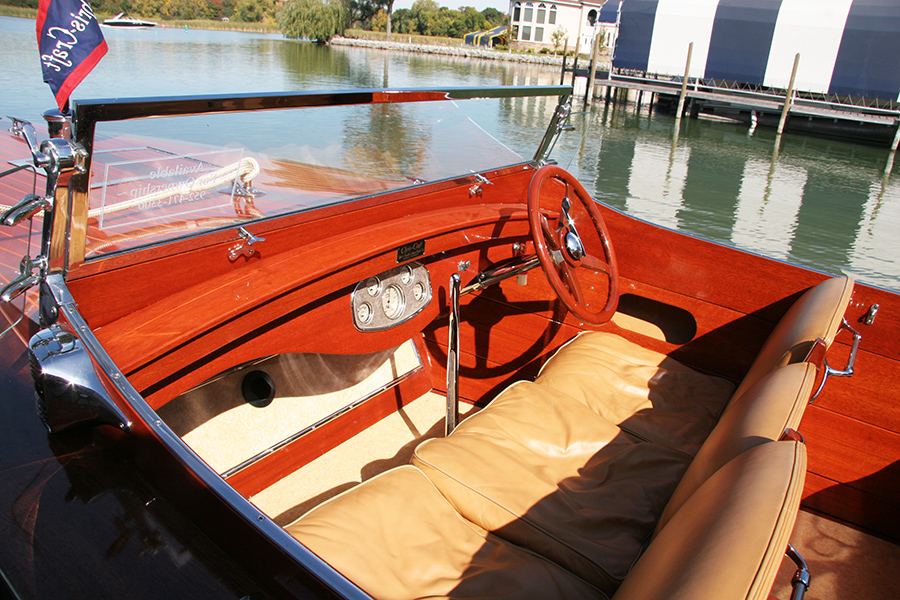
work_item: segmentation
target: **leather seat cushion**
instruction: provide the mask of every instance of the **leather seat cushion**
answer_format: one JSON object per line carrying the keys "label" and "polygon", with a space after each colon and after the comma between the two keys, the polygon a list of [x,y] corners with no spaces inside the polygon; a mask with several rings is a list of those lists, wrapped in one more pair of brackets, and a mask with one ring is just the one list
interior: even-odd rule
{"label": "leather seat cushion", "polygon": [[691,459],[690,455],[677,449],[641,441],[625,433],[581,403],[553,389],[530,382],[518,382],[503,392],[487,407],[467,419],[447,438],[430,440],[418,445],[412,460],[467,519],[505,539],[536,552],[611,594],[625,577],[648,540],[670,496]]}
{"label": "leather seat cushion", "polygon": [[403,466],[379,475],[317,507],[286,528],[289,533],[370,595],[380,599],[437,598],[596,598],[603,595],[590,585],[541,557],[501,540],[460,517],[423,474],[412,466]]}
{"label": "leather seat cushion", "polygon": [[697,451],[712,429],[733,391],[733,386],[729,381],[699,372],[665,355],[642,347],[614,334],[603,332],[589,332],[580,335],[561,348],[543,367],[536,381],[540,385],[564,392],[579,400],[599,415],[641,439],[682,449],[692,454]]}
{"label": "leather seat cushion", "polygon": [[763,600],[767,597],[783,557],[800,503],[806,466],[806,449],[802,443],[790,441],[768,442],[753,447],[725,465],[704,483],[680,509],[648,548],[612,600],[695,600],[699,598],[716,598],[722,600]]}
{"label": "leather seat cushion", "polygon": [[816,370],[814,365],[807,363],[799,363],[782,367],[760,380],[744,394],[730,403],[712,432],[692,462],[673,494],[658,524],[657,534],[680,508],[707,479],[732,459],[752,447],[765,442],[778,440],[787,428],[796,429],[811,396],[815,382]]}

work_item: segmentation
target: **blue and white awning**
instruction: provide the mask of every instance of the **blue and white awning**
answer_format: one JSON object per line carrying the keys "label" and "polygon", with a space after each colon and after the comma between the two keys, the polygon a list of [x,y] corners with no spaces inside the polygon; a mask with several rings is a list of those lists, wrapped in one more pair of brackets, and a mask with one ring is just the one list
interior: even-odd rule
{"label": "blue and white awning", "polygon": [[619,32],[614,64],[616,68],[679,76],[684,74],[688,45],[694,42],[690,76],[782,88],[788,87],[795,55],[801,54],[795,86],[797,90],[896,101],[900,96],[900,3],[896,0],[625,0],[622,6]]}

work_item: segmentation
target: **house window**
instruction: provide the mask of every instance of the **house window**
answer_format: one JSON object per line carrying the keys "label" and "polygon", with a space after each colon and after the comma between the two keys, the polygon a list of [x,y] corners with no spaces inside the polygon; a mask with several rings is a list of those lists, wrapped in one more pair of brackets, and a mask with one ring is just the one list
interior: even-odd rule
{"label": "house window", "polygon": [[514,7],[513,19],[511,19],[515,22],[516,22],[520,21],[521,13],[521,5],[520,3],[516,3]]}
{"label": "house window", "polygon": [[536,27],[535,32],[534,41],[538,42],[542,42],[543,40],[543,34],[544,28],[540,27]]}
{"label": "house window", "polygon": [[531,37],[531,27],[529,26],[523,26],[522,31],[522,40],[525,41],[530,41]]}
{"label": "house window", "polygon": [[557,7],[555,5],[551,5],[549,15],[549,21],[548,19],[549,24],[556,24]]}
{"label": "house window", "polygon": [[546,6],[543,4],[539,4],[537,11],[537,23],[541,24],[545,23],[546,13]]}
{"label": "house window", "polygon": [[524,21],[529,22],[533,21],[533,7],[532,3],[528,2],[525,6],[524,15]]}

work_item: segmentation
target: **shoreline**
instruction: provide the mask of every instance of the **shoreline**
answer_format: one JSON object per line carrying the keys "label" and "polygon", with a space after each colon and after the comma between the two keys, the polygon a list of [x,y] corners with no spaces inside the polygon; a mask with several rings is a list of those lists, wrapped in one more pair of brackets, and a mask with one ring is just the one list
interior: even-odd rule
{"label": "shoreline", "polygon": [[[456,46],[361,39],[352,37],[337,36],[329,41],[328,45],[387,50],[423,54],[434,54],[488,60],[555,66],[561,67],[563,56],[548,54],[528,54],[499,51],[464,45]],[[231,31],[241,33],[256,33],[277,34],[282,33],[276,28],[256,23],[223,22],[213,21],[159,21],[157,26],[163,28],[182,28],[186,26],[192,29],[219,31]],[[36,11],[32,9],[21,9],[0,5],[0,15],[15,18],[35,19]],[[609,58],[604,56],[598,66],[600,69]],[[399,38],[405,34],[393,34]],[[6,8],[15,8],[7,12]],[[581,60],[588,60],[582,55]]]}
{"label": "shoreline", "polygon": [[[366,40],[339,36],[329,40],[329,45],[369,48],[425,54],[434,54],[491,60],[545,65],[561,67],[563,60],[563,56],[547,54],[524,54],[491,50],[470,46],[443,46],[403,42]],[[597,68],[608,68],[608,56],[602,55]],[[582,60],[586,61],[587,57],[581,56]]]}

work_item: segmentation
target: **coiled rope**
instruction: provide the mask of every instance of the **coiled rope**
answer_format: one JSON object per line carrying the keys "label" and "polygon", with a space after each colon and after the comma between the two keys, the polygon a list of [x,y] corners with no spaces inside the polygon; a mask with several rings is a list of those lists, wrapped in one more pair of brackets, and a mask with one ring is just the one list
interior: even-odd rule
{"label": "coiled rope", "polygon": [[[88,217],[93,218],[118,212],[146,204],[157,202],[178,195],[187,195],[208,190],[233,181],[236,175],[246,187],[262,171],[257,161],[251,157],[246,157],[237,162],[200,176],[189,182],[185,182],[173,187],[167,187],[143,196],[115,204],[89,210]],[[11,209],[11,206],[0,205],[0,211],[4,212]]]}

